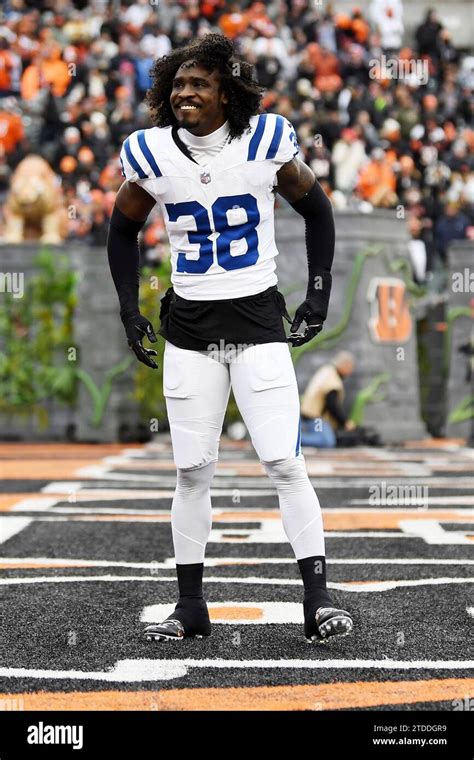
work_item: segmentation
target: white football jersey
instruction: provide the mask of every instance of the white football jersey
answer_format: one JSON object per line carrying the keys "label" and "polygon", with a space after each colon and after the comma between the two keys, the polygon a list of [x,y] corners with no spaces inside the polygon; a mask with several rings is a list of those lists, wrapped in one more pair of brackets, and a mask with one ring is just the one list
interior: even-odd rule
{"label": "white football jersey", "polygon": [[250,131],[226,144],[221,151],[204,166],[197,164],[185,155],[174,142],[170,127],[161,128],[155,127],[134,132],[124,142],[120,156],[124,178],[136,182],[155,198],[161,209],[170,241],[172,270],[171,280],[176,294],[188,300],[220,300],[254,295],[277,283],[275,257],[278,253],[274,236],[274,188],[277,172],[282,165],[292,160],[299,152],[295,129],[284,116],[266,113],[250,117]]}

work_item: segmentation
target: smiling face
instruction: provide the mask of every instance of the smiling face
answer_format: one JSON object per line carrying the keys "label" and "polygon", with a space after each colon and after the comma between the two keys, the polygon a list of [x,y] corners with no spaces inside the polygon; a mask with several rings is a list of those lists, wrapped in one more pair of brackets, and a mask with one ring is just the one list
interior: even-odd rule
{"label": "smiling face", "polygon": [[224,107],[228,100],[227,96],[221,91],[219,75],[214,71],[210,73],[202,66],[189,60],[183,64],[177,71],[174,78],[170,100],[171,108],[179,126],[184,128],[196,136],[203,136],[211,133],[224,124],[226,120]]}

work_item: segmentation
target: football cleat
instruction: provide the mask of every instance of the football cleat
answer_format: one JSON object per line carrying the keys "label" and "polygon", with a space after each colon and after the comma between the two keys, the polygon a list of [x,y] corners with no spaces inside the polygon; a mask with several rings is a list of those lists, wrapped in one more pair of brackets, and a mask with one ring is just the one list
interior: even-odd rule
{"label": "football cleat", "polygon": [[177,641],[185,638],[185,634],[184,627],[179,620],[169,619],[161,623],[148,625],[144,631],[145,639],[149,641]]}
{"label": "football cleat", "polygon": [[143,632],[145,639],[149,641],[181,641],[186,638],[194,638],[199,639],[211,635],[211,625],[207,608],[205,601],[201,600],[193,603],[180,601],[171,615],[162,622],[148,625]]}
{"label": "football cleat", "polygon": [[328,643],[329,639],[336,636],[340,637],[349,635],[353,629],[353,621],[351,616],[347,611],[330,607],[319,607],[314,616],[314,620],[309,625],[305,623],[305,632],[307,643],[313,643],[324,644]]}

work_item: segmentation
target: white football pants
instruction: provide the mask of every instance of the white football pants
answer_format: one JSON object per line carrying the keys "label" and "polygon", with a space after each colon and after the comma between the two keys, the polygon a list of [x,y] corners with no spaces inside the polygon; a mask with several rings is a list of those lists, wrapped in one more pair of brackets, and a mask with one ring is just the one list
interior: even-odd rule
{"label": "white football pants", "polygon": [[218,455],[219,442],[231,387],[238,407],[260,461],[277,490],[284,529],[297,559],[325,554],[322,518],[319,501],[308,477],[300,443],[300,407],[297,383],[289,346],[284,343],[267,343],[231,350],[230,346],[205,352],[179,348],[166,340],[164,356],[163,384],[172,443],[174,461],[177,469],[177,485],[172,504],[172,529],[176,563],[181,564],[202,563],[212,524],[210,488]]}

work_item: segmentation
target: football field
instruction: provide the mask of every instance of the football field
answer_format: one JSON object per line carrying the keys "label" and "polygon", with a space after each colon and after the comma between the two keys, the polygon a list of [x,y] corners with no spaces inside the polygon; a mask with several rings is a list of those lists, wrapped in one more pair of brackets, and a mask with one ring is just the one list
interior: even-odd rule
{"label": "football field", "polygon": [[148,445],[0,444],[0,553],[3,619],[1,625],[0,700],[5,710],[381,710],[468,709],[474,697],[474,656],[472,634],[474,611],[474,485],[472,451],[452,441],[417,441],[398,448],[364,448],[321,451],[303,448],[307,469],[324,511],[329,588],[338,604],[354,616],[354,634],[322,645],[308,645],[302,632],[302,582],[280,521],[277,495],[248,442],[235,442],[223,437],[212,493],[214,518],[205,567],[205,590],[214,630],[209,639],[164,643],[144,641],[142,631],[147,623],[163,619],[173,609],[177,594],[171,536],[170,509],[176,478],[169,437],[164,434]]}

